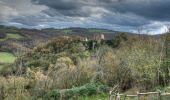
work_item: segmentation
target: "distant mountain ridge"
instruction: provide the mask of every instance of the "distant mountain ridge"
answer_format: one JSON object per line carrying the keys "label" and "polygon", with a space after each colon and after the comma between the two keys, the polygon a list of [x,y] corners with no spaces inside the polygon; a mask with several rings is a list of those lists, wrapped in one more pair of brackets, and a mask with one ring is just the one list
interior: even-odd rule
{"label": "distant mountain ridge", "polygon": [[37,39],[42,38],[40,39],[55,37],[53,36],[68,35],[76,35],[90,37],[95,34],[109,34],[113,36],[114,36],[115,33],[119,33],[119,32],[111,30],[104,29],[90,28],[82,28],[76,27],[66,28],[60,29],[50,28],[40,29],[42,30],[34,29],[19,28],[13,27],[0,25],[0,33],[17,33],[22,35],[30,39]]}
{"label": "distant mountain ridge", "polygon": [[[102,34],[103,34],[106,40],[109,40],[114,38],[117,34],[122,33],[126,33],[124,32],[120,32],[112,30],[105,29],[91,28],[87,28],[73,27],[61,29],[50,28],[40,29],[42,30],[34,29],[19,28],[8,26],[6,26],[0,25],[0,51],[7,51],[5,50],[16,52],[18,48],[30,48],[34,47],[36,41],[47,41],[48,39],[60,36],[76,36],[85,37],[89,39],[94,39],[95,35]],[[128,36],[135,36],[139,34],[127,33]]]}

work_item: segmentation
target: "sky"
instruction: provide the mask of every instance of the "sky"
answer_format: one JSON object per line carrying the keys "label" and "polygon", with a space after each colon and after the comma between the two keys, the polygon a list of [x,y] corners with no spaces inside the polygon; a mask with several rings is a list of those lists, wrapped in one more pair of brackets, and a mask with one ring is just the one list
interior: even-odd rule
{"label": "sky", "polygon": [[119,31],[134,32],[152,34],[159,34],[165,32],[170,24],[170,0],[0,0],[0,25],[15,26],[21,28],[34,28],[38,29],[47,28],[60,28],[75,27],[94,28],[113,29],[111,30]]}

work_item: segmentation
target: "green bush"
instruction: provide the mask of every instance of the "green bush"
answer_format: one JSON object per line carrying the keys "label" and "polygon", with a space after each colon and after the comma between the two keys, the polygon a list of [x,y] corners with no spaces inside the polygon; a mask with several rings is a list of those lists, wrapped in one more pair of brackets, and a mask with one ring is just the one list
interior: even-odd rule
{"label": "green bush", "polygon": [[88,92],[88,89],[84,87],[82,87],[79,91],[79,95],[86,96]]}
{"label": "green bush", "polygon": [[104,85],[100,85],[99,88],[99,92],[104,93],[105,93],[109,92],[110,88],[108,86]]}
{"label": "green bush", "polygon": [[88,91],[87,90],[87,95],[92,95],[97,94],[97,90],[98,86],[97,88],[96,84],[88,84],[85,86]]}
{"label": "green bush", "polygon": [[46,100],[52,98],[56,100],[59,100],[61,95],[59,91],[57,90],[53,90],[49,92],[45,95],[43,99]]}
{"label": "green bush", "polygon": [[64,99],[66,99],[66,100],[74,97],[81,96],[90,96],[98,94],[107,93],[109,89],[109,87],[101,84],[93,83],[89,83],[87,84],[86,84],[80,87],[76,87],[71,89],[60,90],[62,91],[60,93],[59,90],[55,90],[51,91],[50,92],[46,94],[45,98],[52,99],[50,98],[57,99],[61,97]]}

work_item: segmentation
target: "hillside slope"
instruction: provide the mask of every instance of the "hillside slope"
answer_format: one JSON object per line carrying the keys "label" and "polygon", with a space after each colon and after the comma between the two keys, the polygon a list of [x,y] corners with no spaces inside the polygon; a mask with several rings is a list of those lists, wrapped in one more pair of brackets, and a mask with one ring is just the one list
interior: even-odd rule
{"label": "hillside slope", "polygon": [[20,29],[15,27],[11,27],[3,26],[1,24],[0,29],[0,51],[6,51],[15,52],[24,48],[31,48],[35,45],[37,41],[46,41],[51,38],[59,36],[79,36],[86,37],[90,39],[94,39],[95,36],[99,34],[103,34],[105,35],[105,39],[112,39],[118,32],[110,30],[103,29],[99,29],[89,28],[90,29],[82,28],[73,28],[57,29],[49,28],[40,30],[34,29]]}

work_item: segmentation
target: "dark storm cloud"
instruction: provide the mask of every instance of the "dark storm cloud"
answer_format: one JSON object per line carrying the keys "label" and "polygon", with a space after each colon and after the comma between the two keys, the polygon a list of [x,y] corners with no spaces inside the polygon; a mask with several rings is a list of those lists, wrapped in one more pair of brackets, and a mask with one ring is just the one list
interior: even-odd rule
{"label": "dark storm cloud", "polygon": [[55,27],[57,28],[74,26],[77,27],[94,27],[105,28],[130,31],[135,29],[139,27],[151,28],[150,30],[158,29],[160,26],[162,31],[166,24],[167,26],[170,21],[170,0],[0,0],[0,24],[20,26],[35,28]]}
{"label": "dark storm cloud", "polygon": [[112,10],[113,9],[120,13],[124,13],[129,12],[136,14],[140,16],[142,16],[146,18],[148,18],[152,20],[168,20],[169,22],[170,18],[170,0],[128,0],[126,1],[114,4],[109,6],[108,8]]}
{"label": "dark storm cloud", "polygon": [[170,0],[31,0],[39,4],[45,5],[53,9],[54,9],[64,15],[69,16],[82,16],[86,17],[90,16],[90,14],[87,10],[87,12],[82,9],[84,7],[94,7],[95,10],[95,7],[100,7],[105,9],[111,12],[126,13],[133,13],[140,16],[153,20],[170,20]]}
{"label": "dark storm cloud", "polygon": [[[32,0],[33,3],[35,3],[35,4],[41,4],[41,5],[45,5],[48,6],[50,8],[50,10],[44,12],[47,12],[47,14],[51,15],[51,12],[53,12],[54,14],[52,14],[53,16],[54,14],[59,14],[59,13],[65,15],[65,16],[83,16],[84,17],[87,16],[86,12],[83,12],[81,10],[82,5],[79,3],[74,2],[74,0]],[[56,11],[54,12],[54,10]],[[49,11],[52,10],[52,11]],[[54,13],[57,12],[57,13]]]}
{"label": "dark storm cloud", "polygon": [[40,4],[50,6],[48,7],[53,8],[59,10],[71,10],[79,8],[81,5],[79,5],[75,2],[73,1],[75,0],[33,0],[31,1],[37,4]]}
{"label": "dark storm cloud", "polygon": [[90,8],[95,9],[95,7],[99,7],[104,8],[102,7],[106,8],[103,5],[103,3],[107,1],[108,2],[109,1],[111,0],[108,0],[104,1],[106,0],[101,1],[103,0],[32,0],[33,3],[38,4],[45,5],[59,13],[65,15],[65,16],[69,16],[74,17],[74,16],[78,17],[76,16],[85,17],[89,17],[91,13],[92,13],[94,12],[90,12],[89,9],[87,9],[85,8],[92,7]]}

